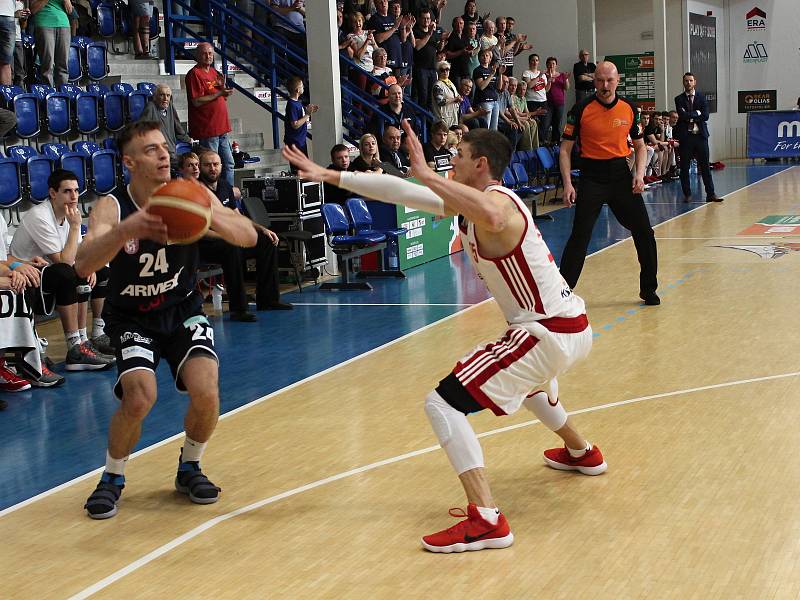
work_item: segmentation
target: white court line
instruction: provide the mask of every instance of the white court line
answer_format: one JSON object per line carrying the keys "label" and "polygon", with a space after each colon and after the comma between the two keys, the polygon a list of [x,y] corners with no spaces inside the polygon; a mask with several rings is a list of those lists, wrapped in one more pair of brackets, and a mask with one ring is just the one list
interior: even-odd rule
{"label": "white court line", "polygon": [[[365,465],[294,488],[211,519],[152,551],[121,569],[69,598],[69,600],[84,600],[169,552],[223,522],[285,499],[346,478],[436,451],[441,446],[435,445]],[[800,376],[799,372],[794,372],[721,383],[650,395],[596,406],[569,412],[569,415],[583,414],[651,400],[734,386]],[[532,420],[478,434],[479,439],[537,424],[540,420]]]}
{"label": "white court line", "polygon": [[[249,407],[254,406],[274,396],[348,364],[363,356],[367,356],[426,329],[438,323],[443,322],[472,308],[493,299],[489,299],[436,321],[376,348],[295,383],[243,405],[220,416],[223,419]],[[6,515],[91,477],[102,473],[104,466],[82,475],[5,509],[0,512],[0,518]],[[132,454],[131,458],[137,457],[182,437],[184,433],[179,433],[138,451]],[[709,202],[683,213],[679,214],[674,217],[654,226],[653,229],[706,207]],[[791,167],[777,172],[728,194],[729,196],[779,174],[787,172],[795,167]],[[586,257],[595,256],[632,238],[628,237],[594,252]]]}
{"label": "white court line", "polygon": [[458,307],[465,306],[470,307],[475,305],[472,303],[303,303],[293,302],[293,306],[322,306],[331,307],[354,306],[406,306],[429,307]]}

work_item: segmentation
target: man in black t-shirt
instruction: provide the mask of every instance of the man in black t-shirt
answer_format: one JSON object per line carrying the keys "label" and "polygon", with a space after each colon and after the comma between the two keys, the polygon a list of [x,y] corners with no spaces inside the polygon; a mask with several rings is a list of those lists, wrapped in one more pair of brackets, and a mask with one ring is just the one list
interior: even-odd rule
{"label": "man in black t-shirt", "polygon": [[415,47],[413,62],[413,88],[415,101],[426,109],[430,107],[432,89],[437,77],[435,66],[437,52],[443,49],[445,41],[436,31],[436,25],[432,18],[430,9],[425,8],[421,12],[417,25],[414,29]]}
{"label": "man in black t-shirt", "polygon": [[[277,257],[278,235],[260,224],[252,223],[258,233],[258,241],[254,249],[244,249],[231,245],[212,233],[203,238],[199,244],[201,257],[207,261],[220,264],[222,268],[230,307],[230,319],[234,321],[255,322],[257,317],[249,311],[244,281],[243,259],[255,258],[257,275],[256,294],[257,310],[288,310],[293,308],[291,304],[280,302]],[[206,152],[200,156],[200,181],[214,193],[223,205],[241,213],[240,199],[236,189],[220,178],[220,158],[216,152]]]}
{"label": "man in black t-shirt", "polygon": [[[348,148],[343,144],[335,144],[330,151],[331,163],[327,168],[332,170],[341,171],[348,171],[350,164],[350,156]],[[348,198],[352,196],[351,192],[339,187],[325,183],[323,184],[324,192],[324,199],[325,203],[335,203],[343,206]]]}
{"label": "man in black t-shirt", "polygon": [[579,61],[574,64],[573,69],[573,74],[575,83],[576,103],[580,103],[585,98],[595,92],[595,87],[593,75],[596,69],[596,65],[589,61],[589,54],[588,50],[582,49],[579,54]]}
{"label": "man in black t-shirt", "polygon": [[372,14],[370,18],[364,26],[365,29],[374,31],[374,37],[377,44],[387,52],[387,66],[394,70],[402,64],[402,58],[401,41],[398,32],[402,24],[408,20],[407,16],[396,18],[389,14],[389,0],[375,0],[375,4],[376,12]]}
{"label": "man in black t-shirt", "polygon": [[409,120],[415,130],[417,129],[416,118],[416,113],[404,103],[402,87],[397,84],[393,84],[387,89],[388,97],[388,103],[383,107],[381,112],[375,111],[368,127],[368,131],[376,136],[377,139],[382,139],[384,128],[390,125],[401,129],[401,125],[404,120]]}
{"label": "man in black t-shirt", "polygon": [[431,131],[430,141],[422,146],[425,160],[431,168],[438,172],[452,169],[450,162],[452,156],[447,147],[447,137],[449,130],[445,122],[439,121],[432,126]]}
{"label": "man in black t-shirt", "polygon": [[445,50],[447,59],[451,65],[450,79],[457,87],[461,79],[470,77],[468,60],[470,53],[470,49],[464,36],[464,21],[462,17],[458,16],[453,19],[452,23],[453,29],[448,40]]}

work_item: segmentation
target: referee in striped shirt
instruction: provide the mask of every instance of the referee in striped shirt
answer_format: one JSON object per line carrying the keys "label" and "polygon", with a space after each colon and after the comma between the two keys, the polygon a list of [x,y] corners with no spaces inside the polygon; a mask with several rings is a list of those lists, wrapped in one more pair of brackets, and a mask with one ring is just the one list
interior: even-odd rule
{"label": "referee in striped shirt", "polygon": [[[644,189],[644,174],[647,156],[636,108],[630,101],[616,94],[619,76],[614,63],[605,61],[598,64],[594,75],[596,92],[576,104],[569,112],[560,149],[560,166],[564,188],[564,204],[568,207],[576,205],[572,231],[563,253],[560,270],[569,286],[574,288],[580,276],[594,225],[604,204],[607,204],[621,225],[631,231],[640,266],[640,298],[648,305],[659,305],[660,300],[657,294],[657,248],[653,230],[641,194]],[[577,141],[581,159],[581,174],[577,193],[571,182],[571,153]],[[630,153],[627,141],[629,135],[635,148],[635,175],[629,170],[626,160]]]}

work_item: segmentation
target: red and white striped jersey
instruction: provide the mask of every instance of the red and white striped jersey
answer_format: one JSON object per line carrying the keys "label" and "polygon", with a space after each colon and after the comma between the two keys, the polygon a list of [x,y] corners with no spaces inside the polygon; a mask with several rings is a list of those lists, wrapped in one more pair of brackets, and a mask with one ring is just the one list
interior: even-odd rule
{"label": "red and white striped jersey", "polygon": [[508,255],[497,258],[482,257],[473,222],[459,221],[462,242],[477,272],[499,305],[508,323],[513,324],[544,320],[556,317],[568,318],[582,316],[585,312],[584,301],[571,290],[560,273],[548,248],[533,220],[531,213],[520,199],[513,191],[499,185],[490,185],[485,191],[497,191],[509,196],[525,219],[525,230],[518,244]]}

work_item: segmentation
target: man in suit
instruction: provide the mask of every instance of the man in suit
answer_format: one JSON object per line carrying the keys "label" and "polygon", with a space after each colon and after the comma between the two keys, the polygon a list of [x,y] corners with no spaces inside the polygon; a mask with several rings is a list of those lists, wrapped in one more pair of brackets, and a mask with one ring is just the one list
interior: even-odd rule
{"label": "man in suit", "polygon": [[379,153],[383,160],[396,170],[393,174],[405,177],[408,173],[410,164],[408,156],[401,147],[401,131],[396,127],[389,125],[384,130],[382,141],[384,142],[379,148]]}
{"label": "man in suit", "polygon": [[708,106],[705,96],[696,90],[696,77],[690,72],[686,72],[683,78],[684,93],[675,97],[675,104],[678,115],[678,121],[673,130],[673,135],[678,141],[681,167],[680,172],[680,177],[684,198],[684,202],[688,202],[691,195],[690,176],[689,170],[692,158],[696,157],[702,177],[706,195],[706,202],[720,202],[724,200],[715,194],[713,181],[709,164],[708,130],[707,123],[709,116]]}

